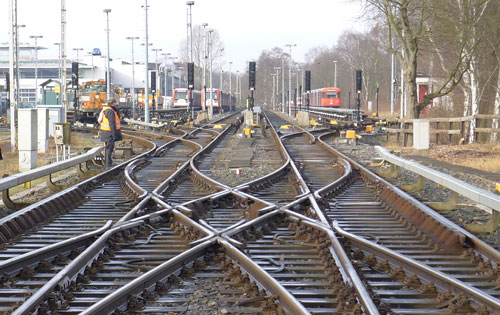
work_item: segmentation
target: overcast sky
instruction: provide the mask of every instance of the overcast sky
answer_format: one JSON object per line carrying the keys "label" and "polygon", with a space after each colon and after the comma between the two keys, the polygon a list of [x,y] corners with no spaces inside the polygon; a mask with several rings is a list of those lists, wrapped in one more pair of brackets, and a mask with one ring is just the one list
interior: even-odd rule
{"label": "overcast sky", "polygon": [[[193,25],[207,24],[218,31],[225,48],[223,58],[226,63],[232,61],[234,70],[244,70],[249,60],[256,60],[262,51],[291,44],[298,44],[291,52],[294,60],[303,61],[306,53],[312,48],[320,46],[331,47],[344,30],[362,28],[362,22],[358,21],[359,9],[356,1],[338,0],[311,0],[307,1],[287,0],[196,0],[192,10]],[[76,53],[72,48],[83,48],[80,54],[88,53],[94,48],[99,48],[106,55],[106,16],[102,9],[110,8],[110,57],[131,60],[131,44],[125,37],[136,36],[140,37],[135,49],[136,60],[144,60],[144,48],[138,45],[143,41],[145,35],[144,0],[67,0],[67,54],[69,58],[76,58]],[[18,24],[27,26],[20,29],[20,42],[33,42],[29,35],[42,35],[38,45],[49,48],[39,52],[39,58],[56,58],[58,54],[54,43],[60,41],[60,0],[18,0]],[[149,0],[149,42],[153,44],[152,48],[161,48],[175,56],[179,54],[180,44],[186,37],[187,6],[185,0]],[[8,42],[8,0],[1,0],[0,10],[3,14],[0,24],[0,43]],[[150,55],[150,60],[154,61],[154,55]]]}

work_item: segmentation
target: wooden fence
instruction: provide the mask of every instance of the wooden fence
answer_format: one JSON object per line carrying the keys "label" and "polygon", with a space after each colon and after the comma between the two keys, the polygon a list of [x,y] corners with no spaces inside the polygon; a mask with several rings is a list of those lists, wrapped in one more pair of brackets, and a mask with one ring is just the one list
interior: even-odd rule
{"label": "wooden fence", "polygon": [[[500,120],[500,115],[490,115],[478,114],[478,115],[454,118],[428,118],[430,125],[430,142],[438,144],[459,144],[467,141],[466,136],[471,121],[475,120],[474,141],[490,142],[492,132],[498,135],[497,142],[500,137],[500,128],[493,128],[493,123],[494,119]],[[406,146],[412,145],[413,135],[413,119],[388,119],[386,129],[388,142],[391,135],[395,135],[397,143]]]}

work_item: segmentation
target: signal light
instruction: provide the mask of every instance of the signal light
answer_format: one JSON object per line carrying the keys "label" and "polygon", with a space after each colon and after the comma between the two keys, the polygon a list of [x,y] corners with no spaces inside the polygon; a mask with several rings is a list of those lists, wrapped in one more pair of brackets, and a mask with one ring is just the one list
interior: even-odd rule
{"label": "signal light", "polygon": [[305,73],[305,90],[306,92],[310,92],[311,90],[311,72],[310,70],[306,70]]}
{"label": "signal light", "polygon": [[256,76],[256,62],[249,62],[249,89],[251,90],[255,90]]}
{"label": "signal light", "polygon": [[72,65],[72,76],[71,74],[72,81],[72,85],[74,86],[78,86],[78,62],[73,62]]}
{"label": "signal light", "polygon": [[5,90],[8,91],[10,90],[10,77],[9,72],[6,72],[5,75]]}
{"label": "signal light", "polygon": [[188,63],[188,87],[189,89],[193,89],[194,87],[194,63]]}
{"label": "signal light", "polygon": [[156,72],[152,71],[150,77],[151,75],[151,91],[154,93],[156,93]]}
{"label": "signal light", "polygon": [[357,91],[361,91],[362,89],[362,70],[356,70],[356,89]]}

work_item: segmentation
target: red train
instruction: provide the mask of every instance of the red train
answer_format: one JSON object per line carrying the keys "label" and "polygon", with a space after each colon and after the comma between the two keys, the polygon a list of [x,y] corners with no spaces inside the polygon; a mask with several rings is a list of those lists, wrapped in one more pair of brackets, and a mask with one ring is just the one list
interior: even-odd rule
{"label": "red train", "polygon": [[200,91],[196,90],[189,91],[187,88],[175,88],[173,91],[173,97],[172,95],[173,102],[173,104],[172,102],[174,108],[187,108],[189,104],[189,98],[191,92],[192,94],[193,106],[196,108],[200,108],[201,104]]}
{"label": "red train", "polygon": [[[214,109],[222,108],[226,111],[228,111],[230,106],[230,101],[233,108],[235,105],[235,100],[234,96],[231,96],[227,93],[218,89],[213,88],[210,94],[210,89],[206,89],[206,107],[212,105]],[[201,90],[201,99],[202,109],[205,110],[204,104],[205,96],[205,91]],[[209,98],[212,93],[212,99]]]}
{"label": "red train", "polygon": [[310,94],[310,106],[321,107],[334,107],[336,108],[341,107],[341,90],[338,88],[331,87],[323,88],[312,90]]}

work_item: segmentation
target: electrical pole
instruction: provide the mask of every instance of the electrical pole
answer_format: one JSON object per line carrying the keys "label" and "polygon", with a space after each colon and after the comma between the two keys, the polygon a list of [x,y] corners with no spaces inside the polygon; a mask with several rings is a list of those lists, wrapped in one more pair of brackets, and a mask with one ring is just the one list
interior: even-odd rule
{"label": "electrical pole", "polygon": [[103,12],[106,13],[106,17],[107,29],[106,28],[107,36],[107,58],[106,69],[107,73],[106,78],[106,100],[109,101],[111,92],[111,86],[110,88],[111,83],[110,62],[109,33],[110,29],[109,28],[109,14],[111,11],[111,9],[104,9]]}
{"label": "electrical pole", "polygon": [[134,50],[134,40],[136,40],[140,38],[138,37],[126,37],[126,39],[131,40],[131,44],[132,62],[132,82],[131,86],[132,92],[132,116],[135,120],[136,109],[135,80],[135,69]]}
{"label": "electrical pole", "polygon": [[38,47],[37,42],[38,38],[43,38],[43,36],[39,35],[33,35],[29,37],[32,38],[35,40],[35,105],[38,104]]}
{"label": "electrical pole", "polygon": [[206,28],[208,25],[208,23],[204,23],[202,24],[203,28],[203,74],[202,87],[203,91],[202,110],[206,110],[206,91],[207,93],[206,86],[206,78],[207,58],[208,49],[207,46],[207,39]]}
{"label": "electrical pole", "polygon": [[232,62],[229,62],[229,110],[232,111],[232,75],[231,68]]}
{"label": "electrical pole", "polygon": [[282,59],[282,68],[281,66],[282,72],[282,113],[285,113],[285,101],[284,84],[284,56]]}
{"label": "electrical pole", "polygon": [[145,0],[145,7],[144,5],[145,11],[145,97],[144,101],[145,115],[145,122],[148,123],[150,122],[149,99],[149,75],[148,70],[149,60],[148,49],[149,51],[148,34],[148,7],[147,0]]}
{"label": "electrical pole", "polygon": [[66,91],[66,87],[67,83],[66,80],[67,76],[66,73],[67,69],[66,60],[67,57],[66,52],[66,0],[61,0],[61,44],[60,49],[61,47],[62,70],[61,77],[62,75],[61,89],[60,91],[63,108],[64,122],[67,122],[67,117],[66,112],[68,108]]}
{"label": "electrical pole", "polygon": [[186,1],[186,5],[188,5],[188,22],[187,26],[188,28],[188,34],[187,45],[189,45],[188,52],[188,56],[189,62],[193,62],[193,49],[192,30],[192,6],[196,3],[193,1]]}
{"label": "electrical pole", "polygon": [[16,135],[16,123],[17,93],[15,84],[14,79],[14,69],[17,63],[16,52],[15,48],[17,44],[17,40],[16,39],[18,34],[17,23],[17,0],[9,0],[9,23],[10,27],[9,46],[9,74],[10,88],[9,92],[10,112],[10,120],[11,142],[11,151],[15,152],[17,148]]}
{"label": "electrical pole", "polygon": [[286,47],[289,47],[290,52],[289,57],[289,78],[288,97],[288,103],[289,101],[288,108],[288,115],[291,116],[291,79],[292,53],[292,47],[294,47],[297,45],[295,44],[287,44]]}
{"label": "electrical pole", "polygon": [[209,30],[208,39],[208,44],[209,50],[208,48],[210,66],[209,71],[209,84],[210,90],[209,94],[210,96],[209,101],[210,99],[209,106],[210,110],[209,111],[209,118],[212,119],[213,113],[213,102],[212,87],[213,89],[212,82],[212,37],[213,29]]}

